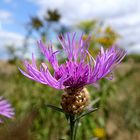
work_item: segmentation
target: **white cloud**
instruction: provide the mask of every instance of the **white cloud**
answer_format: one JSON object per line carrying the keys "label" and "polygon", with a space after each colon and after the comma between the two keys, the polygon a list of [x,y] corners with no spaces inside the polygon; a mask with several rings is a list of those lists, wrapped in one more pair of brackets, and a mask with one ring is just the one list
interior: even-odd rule
{"label": "white cloud", "polygon": [[4,10],[0,10],[0,24],[4,23],[8,23],[13,21],[13,19],[12,14],[8,11]]}
{"label": "white cloud", "polygon": [[18,47],[22,45],[23,40],[23,36],[19,34],[12,32],[7,31],[0,29],[0,59],[5,59],[9,58],[8,54],[7,53],[7,47],[5,46],[11,46],[11,45],[15,47]]}
{"label": "white cloud", "polygon": [[24,38],[23,36],[17,33],[7,31],[1,30],[0,31],[0,47],[2,47],[6,45],[11,45],[12,44],[16,46],[21,46]]}
{"label": "white cloud", "polygon": [[[18,33],[12,32],[7,31],[0,29],[0,59],[6,59],[10,57],[7,55],[7,46],[12,46],[16,48],[22,49],[23,47],[23,45],[25,37],[22,35]],[[29,39],[28,44],[28,48],[26,49],[30,49],[29,50],[28,54],[25,55],[30,56],[29,54],[31,54],[31,53],[36,51],[37,50],[33,49],[33,45],[34,47],[36,43],[35,42],[33,39]],[[21,51],[18,53],[21,54]],[[22,53],[22,55],[21,58],[23,55]]]}
{"label": "white cloud", "polygon": [[135,44],[129,48],[128,53],[131,53],[140,54],[140,44]]}
{"label": "white cloud", "polygon": [[120,29],[124,29],[129,27],[129,28],[140,25],[140,12],[134,12],[136,13],[132,13],[116,17],[107,19],[105,20],[106,24],[110,24],[115,28]]}
{"label": "white cloud", "polygon": [[69,0],[71,1],[63,0],[41,0],[37,1],[29,0],[37,4],[40,8],[41,9],[37,12],[41,15],[43,15],[46,11],[46,9],[52,9],[57,8],[60,12],[62,15],[62,22],[67,23],[73,23],[77,22],[81,20],[95,18],[99,18],[104,19],[110,17],[118,16],[134,12],[140,8],[139,3],[140,5],[140,1],[136,0],[116,0],[118,1],[109,0],[103,1],[105,0]]}
{"label": "white cloud", "polygon": [[13,32],[11,32],[3,28],[3,25],[7,24],[8,22],[9,26],[13,26],[13,24],[10,24],[14,21],[12,13],[8,12],[10,11],[4,10],[0,10],[0,49],[4,48],[6,45],[13,45],[17,47],[18,46],[20,46],[24,43],[22,43],[24,38],[25,37],[21,35],[21,34]]}
{"label": "white cloud", "polygon": [[[47,9],[52,9],[57,8],[60,12],[62,16],[61,22],[67,24],[74,24],[82,20],[93,19],[104,21],[106,25],[111,25],[117,32],[121,34],[123,38],[122,38],[120,42],[126,47],[131,44],[131,46],[140,46],[139,40],[140,32],[140,0],[89,0],[69,0],[71,1],[63,0],[38,0],[40,1],[28,0],[31,1],[39,6],[38,14],[41,16],[45,13]],[[140,49],[140,47],[137,48]],[[134,49],[129,49],[132,50]]]}
{"label": "white cloud", "polygon": [[122,37],[119,41],[120,44],[125,47],[128,52],[131,53],[129,52],[136,53],[140,53],[140,44],[139,40],[140,40],[139,38],[140,34],[140,11],[137,11],[137,12],[124,15],[118,17],[112,18],[106,20],[106,24],[108,24],[112,26],[112,27],[116,29],[116,30]]}
{"label": "white cloud", "polygon": [[[4,30],[1,29],[0,32],[0,48],[4,47],[8,45],[14,45],[16,47],[22,47],[24,42],[25,36],[21,34],[13,32],[11,32]],[[33,45],[34,44],[35,46],[35,42],[34,39],[30,38],[29,41],[28,39],[29,45]]]}

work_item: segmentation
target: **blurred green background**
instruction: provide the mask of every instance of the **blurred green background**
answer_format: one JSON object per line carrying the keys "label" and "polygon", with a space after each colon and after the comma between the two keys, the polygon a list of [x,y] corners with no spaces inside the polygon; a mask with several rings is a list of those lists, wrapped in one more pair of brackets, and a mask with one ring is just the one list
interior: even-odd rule
{"label": "blurred green background", "polygon": [[[68,139],[69,133],[68,123],[65,118],[64,114],[59,113],[46,107],[46,104],[51,104],[60,107],[60,103],[62,91],[55,90],[47,86],[30,80],[25,77],[18,71],[18,67],[23,67],[22,60],[23,58],[30,59],[33,51],[37,59],[38,64],[45,59],[39,51],[36,45],[37,40],[41,39],[45,42],[52,40],[56,49],[62,49],[56,38],[61,34],[65,34],[68,32],[77,32],[77,35],[84,33],[83,39],[86,39],[88,34],[91,34],[90,47],[90,52],[95,58],[99,50],[100,46],[107,48],[114,44],[117,44],[128,52],[126,57],[113,73],[115,78],[111,81],[103,79],[99,82],[100,86],[97,90],[94,86],[88,86],[87,88],[91,96],[91,101],[97,102],[93,107],[99,107],[98,111],[85,117],[80,123],[77,136],[77,140],[93,140],[97,139],[102,140],[140,140],[140,101],[140,57],[139,50],[140,50],[136,32],[139,32],[139,21],[140,17],[137,15],[139,11],[135,12],[133,17],[126,18],[129,14],[129,8],[138,8],[138,1],[135,0],[132,4],[129,0],[124,1],[127,7],[125,10],[128,14],[125,15],[123,9],[120,18],[114,14],[115,15],[104,15],[104,13],[115,12],[122,9],[116,9],[122,4],[121,1],[114,3],[114,10],[112,7],[113,2],[109,0],[107,4],[108,9],[104,8],[102,0],[98,2],[93,0],[83,3],[79,0],[75,1],[81,3],[81,12],[78,17],[70,16],[66,17],[74,4],[71,5],[71,8],[63,8],[68,6],[63,0],[56,3],[40,1],[38,7],[32,3],[32,0],[25,0],[20,3],[18,1],[10,0],[3,0],[0,6],[1,7],[0,12],[0,39],[1,43],[0,52],[0,95],[9,100],[15,109],[16,117],[12,120],[7,120],[5,124],[1,124],[0,129],[0,140],[53,140]],[[83,7],[87,4],[90,9],[90,4],[99,7],[99,9],[90,10]],[[11,15],[8,16],[8,9],[14,16],[14,17],[18,22],[10,21]],[[124,18],[121,22],[121,27],[118,27],[120,23],[116,24],[111,24],[116,22],[123,17],[124,13]],[[77,15],[76,10],[71,11],[71,15]],[[39,8],[40,4],[44,10],[42,14]],[[90,16],[83,14],[87,12]],[[133,28],[134,33],[130,32]],[[80,8],[77,4],[77,9]],[[131,35],[128,34],[128,30],[131,34]],[[138,45],[137,49],[134,48]],[[131,37],[133,34],[133,40]],[[61,59],[63,62],[63,56]]]}

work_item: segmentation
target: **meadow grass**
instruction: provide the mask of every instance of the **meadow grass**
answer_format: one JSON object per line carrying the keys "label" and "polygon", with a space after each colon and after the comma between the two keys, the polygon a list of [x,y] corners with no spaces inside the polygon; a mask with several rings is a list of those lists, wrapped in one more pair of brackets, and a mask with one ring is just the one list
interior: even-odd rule
{"label": "meadow grass", "polygon": [[[95,113],[86,117],[86,119],[82,119],[79,126],[77,140],[88,140],[92,138],[94,129],[100,127],[104,128],[106,132],[108,137],[113,140],[119,135],[122,135],[121,131],[124,130],[128,135],[132,135],[140,129],[140,117],[139,119],[140,112],[139,108],[140,104],[140,94],[139,92],[140,88],[139,84],[140,80],[139,76],[140,64],[131,62],[127,62],[120,65],[116,71],[115,77],[113,81],[109,81],[101,80],[100,85],[100,89],[96,89],[91,86],[87,87],[91,95],[91,100],[95,99],[100,97],[100,102],[96,106],[100,106],[100,110]],[[20,61],[15,65],[6,62],[4,63],[0,63],[0,94],[9,100],[12,104],[15,109],[16,115],[14,120],[6,123],[18,123],[26,118],[31,112],[35,110],[36,112],[35,116],[32,119],[32,124],[29,124],[29,133],[36,140],[51,140],[68,139],[69,131],[67,127],[67,122],[65,118],[64,114],[59,113],[52,110],[46,107],[47,104],[51,104],[60,107],[60,103],[62,91],[55,90],[47,86],[30,80],[23,76],[18,70],[16,65],[20,66]],[[114,132],[110,132],[110,129],[115,125]],[[116,131],[117,135],[115,137]]]}

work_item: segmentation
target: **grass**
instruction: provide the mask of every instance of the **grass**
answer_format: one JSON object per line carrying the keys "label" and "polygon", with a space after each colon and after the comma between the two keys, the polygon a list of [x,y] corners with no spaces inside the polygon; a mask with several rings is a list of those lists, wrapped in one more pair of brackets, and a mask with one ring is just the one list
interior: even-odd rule
{"label": "grass", "polygon": [[[58,91],[51,88],[45,85],[29,80],[19,73],[17,66],[6,63],[0,62],[0,94],[9,100],[15,108],[16,114],[14,121],[9,121],[9,129],[13,130],[13,124],[18,127],[15,128],[17,135],[20,130],[19,128],[23,125],[23,122],[29,124],[26,126],[25,133],[23,130],[22,135],[27,132],[26,137],[31,137],[35,140],[51,140],[68,139],[69,131],[67,127],[67,122],[64,115],[47,108],[45,104],[50,104],[55,105],[60,107],[61,95],[62,91]],[[127,140],[123,135],[122,131],[131,136],[131,140],[134,138],[138,137],[137,131],[140,129],[140,113],[139,109],[140,103],[139,101],[140,97],[139,91],[140,89],[139,85],[140,81],[139,76],[140,64],[132,62],[127,63],[120,65],[115,73],[115,77],[113,81],[109,81],[103,80],[100,82],[101,88],[97,90],[89,85],[88,89],[91,94],[91,99],[101,98],[100,102],[96,105],[101,107],[98,112],[88,116],[84,119],[82,119],[79,128],[78,133],[77,140],[90,140],[93,136],[93,129],[100,127],[102,127],[106,130],[107,139],[116,140],[122,140],[118,137],[123,137]],[[6,131],[7,135],[12,135],[13,131]],[[1,126],[0,134],[2,130],[7,128]],[[113,132],[109,132],[114,129],[111,127],[115,127]],[[18,67],[20,64],[18,61]]]}

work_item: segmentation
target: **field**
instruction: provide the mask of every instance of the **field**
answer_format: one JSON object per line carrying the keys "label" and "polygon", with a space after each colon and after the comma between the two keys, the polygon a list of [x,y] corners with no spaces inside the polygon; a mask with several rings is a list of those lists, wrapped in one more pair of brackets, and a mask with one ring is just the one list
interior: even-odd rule
{"label": "field", "polygon": [[[7,62],[1,61],[0,64],[0,95],[8,99],[11,103],[15,109],[16,115],[13,121],[8,120],[5,126],[2,125],[0,131],[0,140],[8,140],[9,136],[13,140],[26,140],[30,139],[37,140],[53,140],[66,139],[69,134],[69,131],[67,127],[67,122],[64,115],[60,113],[47,108],[45,104],[50,104],[54,105],[59,106],[60,102],[61,96],[62,91],[57,91],[47,86],[37,83],[26,78],[20,74],[17,67],[21,65],[21,62],[17,62],[16,64],[11,64]],[[91,140],[95,135],[94,130],[98,128],[102,128],[105,132],[104,136],[99,139],[116,140],[140,140],[140,108],[139,110],[140,102],[140,63],[131,61],[121,64],[114,73],[114,81],[102,81],[99,90],[89,85],[88,89],[91,94],[91,99],[98,98],[99,95],[101,98],[99,105],[100,106],[99,110],[91,115],[87,116],[86,119],[82,119],[79,126],[77,140]]]}

